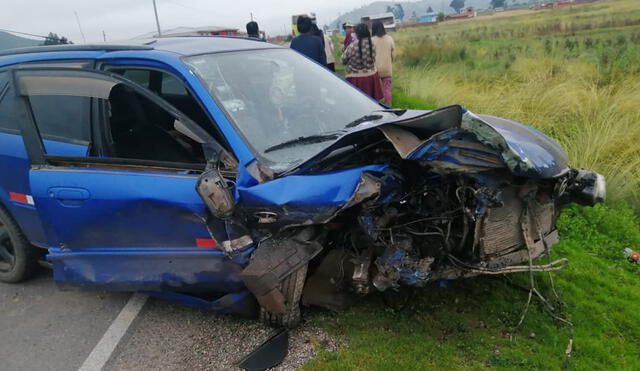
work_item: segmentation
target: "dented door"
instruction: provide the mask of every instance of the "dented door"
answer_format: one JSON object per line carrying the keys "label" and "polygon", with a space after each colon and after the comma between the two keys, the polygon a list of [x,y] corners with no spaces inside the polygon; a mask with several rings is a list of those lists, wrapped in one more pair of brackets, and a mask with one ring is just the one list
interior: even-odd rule
{"label": "dented door", "polygon": [[[176,121],[176,127],[184,125],[195,139],[198,128],[190,127],[189,119],[153,94],[114,75],[96,72],[59,69],[39,69],[15,71],[16,89],[29,113],[27,123],[22,127],[31,163],[29,178],[32,200],[45,230],[49,252],[47,258],[53,266],[54,278],[60,284],[122,291],[170,291],[184,293],[236,293],[246,290],[238,276],[242,267],[228,259],[211,236],[207,227],[207,210],[194,188],[205,164],[176,163],[130,158],[112,158],[102,153],[90,151],[102,141],[95,135],[102,132],[103,121],[94,115],[80,118],[75,125],[91,125],[91,137],[84,153],[51,152],[59,147],[43,145],[40,121],[34,116],[29,97],[35,96],[77,96],[106,101],[114,86],[123,85],[142,95],[170,114]],[[60,124],[71,125],[68,120]]]}
{"label": "dented door", "polygon": [[34,200],[49,235],[49,261],[53,264],[55,280],[62,284],[102,287],[112,290],[174,290],[186,292],[235,292],[243,289],[243,285],[235,277],[241,268],[226,257],[208,233],[205,223],[205,206],[195,191],[197,176],[138,171],[70,169],[40,169],[30,171],[30,182]]}

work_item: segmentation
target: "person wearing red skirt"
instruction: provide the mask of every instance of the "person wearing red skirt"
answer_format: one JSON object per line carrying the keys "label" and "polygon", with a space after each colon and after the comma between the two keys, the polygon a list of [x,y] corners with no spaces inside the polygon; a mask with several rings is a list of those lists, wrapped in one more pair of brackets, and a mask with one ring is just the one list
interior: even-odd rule
{"label": "person wearing red skirt", "polygon": [[357,41],[352,42],[343,53],[342,58],[342,62],[345,66],[346,78],[349,82],[376,100],[381,100],[383,97],[383,93],[381,81],[375,65],[375,55],[376,57],[375,47],[371,39],[371,35],[367,25],[360,23],[355,28],[355,33],[357,37]]}

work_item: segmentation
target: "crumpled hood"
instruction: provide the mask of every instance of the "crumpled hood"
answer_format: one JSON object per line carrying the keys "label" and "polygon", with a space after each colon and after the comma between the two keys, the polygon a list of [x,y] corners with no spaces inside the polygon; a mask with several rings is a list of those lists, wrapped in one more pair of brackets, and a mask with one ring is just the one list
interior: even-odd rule
{"label": "crumpled hood", "polygon": [[[470,112],[465,112],[463,119],[463,128],[473,132],[481,141],[486,140],[488,145],[495,140],[499,147],[507,146],[507,150],[502,149],[502,157],[514,174],[539,178],[550,178],[559,176],[569,170],[568,163],[568,156],[564,149],[549,137],[539,131],[521,123],[506,119],[488,115],[475,115]],[[482,133],[482,125],[492,129],[503,139],[505,143],[499,143],[499,138],[493,138],[493,133]]]}
{"label": "crumpled hood", "polygon": [[[450,147],[445,140],[452,138],[443,138],[443,132],[453,133],[457,128],[459,133],[470,134],[482,143],[493,149],[511,171],[516,175],[537,178],[551,178],[564,174],[568,169],[568,156],[561,147],[546,135],[528,126],[514,121],[487,115],[477,115],[457,105],[430,111],[408,110],[399,115],[386,114],[382,120],[362,123],[340,137],[329,146],[294,168],[284,172],[279,176],[284,176],[295,173],[300,173],[335,150],[355,142],[358,137],[371,130],[382,130],[394,145],[403,158],[412,160],[433,161],[437,157],[440,162],[456,162],[455,158],[444,156],[434,156],[434,151],[448,151]],[[397,129],[411,133],[402,137],[402,143],[393,141],[388,132],[397,132]],[[417,156],[418,153],[429,154],[421,157]]]}
{"label": "crumpled hood", "polygon": [[435,172],[448,173],[472,173],[507,168],[517,175],[539,178],[548,178],[560,175],[567,170],[567,155],[560,147],[545,135],[524,125],[511,121],[489,116],[477,116],[459,106],[452,106],[433,111],[409,111],[396,115],[385,115],[386,119],[361,124],[339,138],[333,143],[294,169],[275,177],[260,180],[248,170],[241,168],[234,195],[246,215],[278,228],[296,225],[308,225],[328,222],[342,210],[359,201],[375,194],[392,199],[402,187],[404,175],[394,172],[389,164],[379,163],[306,175],[306,170],[336,150],[362,140],[365,132],[374,130],[382,132],[403,159],[428,164]]}

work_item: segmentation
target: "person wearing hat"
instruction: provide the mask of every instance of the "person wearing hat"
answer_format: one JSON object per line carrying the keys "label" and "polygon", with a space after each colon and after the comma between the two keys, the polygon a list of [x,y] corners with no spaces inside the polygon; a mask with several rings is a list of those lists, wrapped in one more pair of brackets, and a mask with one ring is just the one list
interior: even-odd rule
{"label": "person wearing hat", "polygon": [[343,26],[344,31],[345,30],[346,34],[345,38],[343,41],[343,52],[354,40],[355,42],[355,38],[353,35],[353,28],[354,28],[353,24],[348,23],[344,23]]}

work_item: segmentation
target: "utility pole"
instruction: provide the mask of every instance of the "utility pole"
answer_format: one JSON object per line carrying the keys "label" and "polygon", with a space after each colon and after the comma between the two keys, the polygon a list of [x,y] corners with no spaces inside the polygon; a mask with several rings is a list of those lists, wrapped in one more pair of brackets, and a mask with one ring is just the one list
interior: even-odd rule
{"label": "utility pole", "polygon": [[253,13],[251,11],[250,13],[250,17],[251,21],[254,21],[253,17]]}
{"label": "utility pole", "polygon": [[86,43],[86,39],[83,31],[81,25],[77,11],[74,11],[75,17],[77,21],[78,26],[82,37],[83,38],[83,42]]}
{"label": "utility pole", "polygon": [[107,40],[106,39],[106,35],[104,29],[102,32],[103,37],[103,41],[106,42]]}
{"label": "utility pole", "polygon": [[158,15],[156,3],[156,0],[152,0],[153,2],[154,11],[156,23],[158,35],[158,37],[162,37],[161,30]]}

